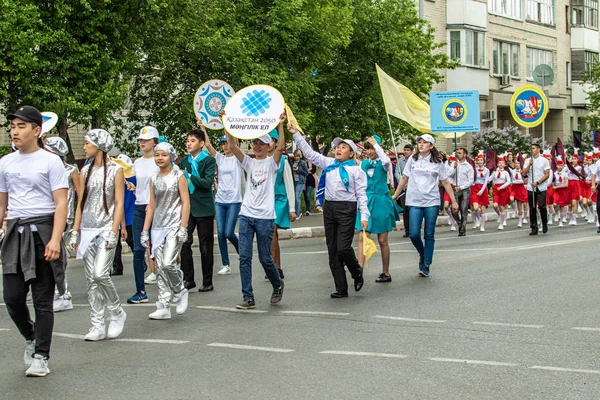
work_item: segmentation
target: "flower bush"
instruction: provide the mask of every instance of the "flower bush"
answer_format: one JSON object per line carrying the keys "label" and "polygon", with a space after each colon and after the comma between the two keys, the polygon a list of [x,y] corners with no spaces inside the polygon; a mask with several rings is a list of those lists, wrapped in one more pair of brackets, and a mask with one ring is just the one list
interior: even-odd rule
{"label": "flower bush", "polygon": [[[529,153],[530,144],[530,140],[528,136],[519,130],[519,128],[513,126],[509,126],[502,129],[496,128],[485,128],[480,132],[472,135],[473,155],[477,155],[479,150],[492,149],[498,154],[511,150],[512,150],[516,153],[520,152],[525,153]],[[537,143],[541,140],[537,138]]]}

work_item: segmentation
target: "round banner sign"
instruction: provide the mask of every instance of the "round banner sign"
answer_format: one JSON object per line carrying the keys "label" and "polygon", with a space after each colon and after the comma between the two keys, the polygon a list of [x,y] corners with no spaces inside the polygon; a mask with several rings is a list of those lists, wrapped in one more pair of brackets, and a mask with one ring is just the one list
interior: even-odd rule
{"label": "round banner sign", "polygon": [[231,86],[227,83],[223,81],[214,79],[203,83],[197,91],[195,95],[193,104],[195,113],[205,127],[215,130],[223,128],[219,115],[229,100],[235,93]]}
{"label": "round banner sign", "polygon": [[42,117],[42,134],[47,133],[53,129],[56,125],[58,121],[58,115],[52,112],[43,112],[41,113]]}
{"label": "round banner sign", "polygon": [[511,99],[510,106],[511,113],[515,121],[520,125],[527,128],[532,128],[541,124],[547,116],[548,110],[548,103],[547,98],[543,91],[537,87],[532,85],[526,85],[517,90],[513,95]]}
{"label": "round banner sign", "polygon": [[276,127],[279,123],[280,117],[284,109],[284,101],[283,97],[277,89],[267,85],[254,85],[245,88],[236,93],[227,103],[225,108],[224,125],[226,130],[233,136],[243,140],[255,139],[268,133]]}
{"label": "round banner sign", "polygon": [[464,102],[458,99],[451,99],[444,104],[443,110],[443,114],[444,120],[448,123],[452,125],[458,125],[464,122],[467,116],[467,108]]}

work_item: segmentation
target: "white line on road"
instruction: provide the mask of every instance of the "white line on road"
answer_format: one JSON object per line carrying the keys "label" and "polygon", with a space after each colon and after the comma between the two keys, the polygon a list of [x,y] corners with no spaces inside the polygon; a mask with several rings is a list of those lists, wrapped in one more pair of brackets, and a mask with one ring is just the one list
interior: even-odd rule
{"label": "white line on road", "polygon": [[528,368],[530,369],[545,370],[561,372],[570,372],[581,373],[596,374],[600,374],[600,371],[598,370],[575,369],[567,368],[553,367],[537,366],[533,366]]}
{"label": "white line on road", "polygon": [[318,354],[344,355],[353,356],[381,357],[386,358],[398,358],[403,359],[409,357],[406,355],[395,354],[385,353],[361,352],[349,351],[323,351]]}
{"label": "white line on road", "polygon": [[292,352],[296,351],[292,349],[276,348],[267,347],[253,346],[236,344],[220,343],[211,343],[206,346],[215,347],[228,348],[246,350],[253,350],[269,352],[286,353]]}
{"label": "white line on road", "polygon": [[444,323],[447,321],[445,320],[441,320],[423,319],[407,318],[403,317],[385,316],[375,315],[377,316],[373,316],[373,318],[385,319],[402,321],[413,322],[435,323]]}
{"label": "white line on road", "polygon": [[0,328],[0,331],[8,331],[11,329],[4,328]]}
{"label": "white line on road", "polygon": [[328,316],[348,316],[349,314],[350,313],[334,312],[328,312],[308,311],[281,311],[282,314],[297,315],[307,315]]}
{"label": "white line on road", "polygon": [[201,309],[215,311],[221,311],[239,313],[239,312],[244,313],[267,313],[267,311],[261,310],[254,310],[250,309],[248,310],[244,310],[233,308],[222,307],[212,306],[196,306],[196,308]]}
{"label": "white line on road", "polygon": [[472,324],[480,325],[497,326],[514,327],[539,329],[544,327],[545,326],[541,325],[519,324],[511,323],[489,322],[481,321],[475,321],[477,322],[472,322]]}
{"label": "white line on road", "polygon": [[576,330],[585,331],[589,331],[600,332],[600,328],[588,327],[574,327],[571,329]]}
{"label": "white line on road", "polygon": [[75,334],[63,333],[57,332],[53,332],[53,335],[56,336],[62,337],[75,339],[79,339],[83,340],[84,339],[84,335]]}
{"label": "white line on road", "polygon": [[[189,343],[189,341],[178,340],[160,339],[149,339],[127,338],[119,338],[115,339],[109,339],[107,340],[118,342],[124,342],[147,343],[170,344],[182,344]],[[57,332],[53,332],[54,337],[55,336],[63,337],[67,338],[84,340],[85,336],[84,335],[65,333]]]}
{"label": "white line on road", "polygon": [[518,364],[502,362],[489,361],[477,360],[462,359],[442,358],[428,358],[432,361],[440,362],[459,363],[478,365],[499,366],[504,366],[513,367],[518,365]]}

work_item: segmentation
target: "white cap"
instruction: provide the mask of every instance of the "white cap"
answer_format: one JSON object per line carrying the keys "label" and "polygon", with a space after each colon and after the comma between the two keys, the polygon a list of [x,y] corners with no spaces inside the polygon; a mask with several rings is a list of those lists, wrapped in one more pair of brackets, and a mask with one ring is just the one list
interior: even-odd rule
{"label": "white cap", "polygon": [[271,144],[271,136],[267,134],[268,135],[264,135],[258,138],[256,138],[266,144]]}
{"label": "white cap", "polygon": [[424,134],[417,137],[416,139],[417,143],[419,139],[423,139],[424,141],[432,144],[435,145],[435,141],[432,135],[428,134]]}
{"label": "white cap", "polygon": [[132,166],[134,165],[133,162],[130,157],[124,154],[119,154],[116,158],[120,160],[121,160],[127,164],[127,165]]}
{"label": "white cap", "polygon": [[345,143],[349,146],[350,146],[354,153],[358,152],[357,151],[357,147],[355,143],[351,140],[349,139],[344,139],[337,137],[333,139],[332,144],[333,147],[338,147],[341,143]]}
{"label": "white cap", "polygon": [[147,140],[154,139],[154,138],[158,139],[159,135],[157,129],[151,126],[146,126],[140,130],[140,135],[136,138],[139,140]]}

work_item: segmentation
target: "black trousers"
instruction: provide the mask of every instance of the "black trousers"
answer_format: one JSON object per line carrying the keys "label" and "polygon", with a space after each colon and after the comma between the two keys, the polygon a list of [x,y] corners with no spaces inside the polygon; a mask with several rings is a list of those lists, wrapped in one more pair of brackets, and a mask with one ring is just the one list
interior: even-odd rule
{"label": "black trousers", "polygon": [[452,213],[453,217],[458,224],[459,232],[462,233],[466,232],[466,227],[468,215],[469,202],[470,198],[470,188],[465,188],[455,193],[455,198],[459,206],[458,212]]}
{"label": "black trousers", "polygon": [[403,210],[402,215],[403,213],[403,222],[405,233],[407,236],[409,234],[410,220],[409,215],[409,211],[410,207],[406,205],[406,190],[403,190],[400,195],[398,199],[398,202],[400,206],[401,206]]}
{"label": "black trousers", "polygon": [[[19,261],[16,274],[3,274],[3,294],[8,313],[23,337],[27,340],[36,340],[35,353],[49,358],[54,320],[53,309],[53,302],[55,281],[51,265],[45,259],[44,254],[45,246],[38,233],[34,232],[36,275],[35,279],[25,282]],[[35,314],[35,323],[31,320],[29,308],[26,302],[26,297],[30,287],[31,289]]]}
{"label": "black trousers", "polygon": [[537,208],[539,207],[542,223],[542,227],[545,228],[547,227],[548,217],[546,203],[546,191],[541,191],[538,189],[536,189],[535,193],[532,191],[528,191],[529,216],[530,220],[530,226],[533,231],[538,231],[537,212]]}
{"label": "black trousers", "polygon": [[353,279],[361,278],[362,274],[362,269],[359,264],[352,246],[352,242],[354,237],[357,212],[357,202],[348,202],[326,201],[323,208],[324,225],[329,259],[329,265],[334,279],[336,290],[341,293],[348,293],[348,285],[344,268],[345,264]]}
{"label": "black trousers", "polygon": [[[113,271],[123,273],[122,250],[122,244],[119,236],[119,240],[118,240],[113,263]],[[132,225],[128,225],[130,226],[126,226],[127,236],[126,243],[133,253],[133,240]]]}
{"label": "black trousers", "polygon": [[214,257],[214,216],[198,218],[190,215],[187,228],[188,236],[188,240],[183,244],[181,252],[181,268],[184,275],[184,280],[190,282],[195,282],[195,277],[193,256],[191,247],[193,243],[193,236],[195,229],[197,231],[201,256],[201,262],[203,274],[203,285],[206,286],[212,285]]}

